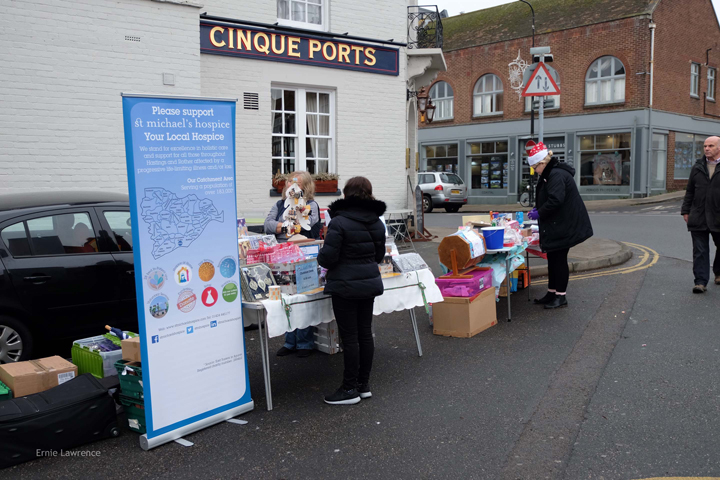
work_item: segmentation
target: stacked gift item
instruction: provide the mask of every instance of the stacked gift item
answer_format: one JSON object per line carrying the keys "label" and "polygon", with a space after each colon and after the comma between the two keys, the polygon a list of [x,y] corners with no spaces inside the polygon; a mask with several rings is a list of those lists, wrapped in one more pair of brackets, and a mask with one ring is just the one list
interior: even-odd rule
{"label": "stacked gift item", "polygon": [[492,269],[476,267],[484,258],[487,248],[484,238],[474,228],[465,227],[443,239],[438,248],[440,262],[450,272],[437,278],[436,282],[444,298],[444,302],[433,304],[433,325],[435,334],[456,337],[471,337],[496,324],[496,313],[494,289],[492,289]]}

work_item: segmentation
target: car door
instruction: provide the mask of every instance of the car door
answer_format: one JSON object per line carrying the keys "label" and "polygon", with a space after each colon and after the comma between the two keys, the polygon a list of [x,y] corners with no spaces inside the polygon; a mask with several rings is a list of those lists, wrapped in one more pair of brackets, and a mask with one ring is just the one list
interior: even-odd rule
{"label": "car door", "polygon": [[[98,221],[92,208],[68,208],[30,215],[10,221],[0,227],[0,233],[7,231],[20,232],[19,242],[24,228],[27,248],[14,249],[10,247],[10,255],[3,260],[11,282],[21,303],[32,316],[32,328],[46,338],[76,339],[103,333],[105,324],[111,323],[112,316],[118,307],[112,283],[115,276],[115,260],[109,252],[102,252],[98,247]],[[61,348],[69,353],[70,344]]]}
{"label": "car door", "polygon": [[119,302],[119,310],[120,322],[118,326],[137,332],[137,306],[133,250],[133,241],[129,208],[125,207],[115,206],[111,207],[96,207],[96,211],[102,227],[103,237],[107,233],[109,247],[112,255],[115,260],[117,280],[115,284],[116,296]]}

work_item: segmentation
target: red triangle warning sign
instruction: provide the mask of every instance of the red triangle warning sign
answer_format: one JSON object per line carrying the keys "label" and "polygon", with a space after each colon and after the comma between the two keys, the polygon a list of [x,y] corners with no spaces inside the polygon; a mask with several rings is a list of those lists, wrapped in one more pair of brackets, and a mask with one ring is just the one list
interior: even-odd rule
{"label": "red triangle warning sign", "polygon": [[526,97],[531,96],[541,96],[560,95],[560,89],[550,74],[544,63],[540,63],[533,73],[522,91],[522,96]]}

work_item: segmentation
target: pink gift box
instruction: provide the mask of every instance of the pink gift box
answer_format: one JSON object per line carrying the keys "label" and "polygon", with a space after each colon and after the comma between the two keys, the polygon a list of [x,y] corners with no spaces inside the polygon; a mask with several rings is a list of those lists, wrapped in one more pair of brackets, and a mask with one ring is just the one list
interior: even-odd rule
{"label": "pink gift box", "polygon": [[468,279],[451,278],[447,278],[451,273],[436,278],[436,283],[440,290],[443,297],[471,297],[491,287],[492,287],[492,268],[478,268],[466,273],[473,277]]}

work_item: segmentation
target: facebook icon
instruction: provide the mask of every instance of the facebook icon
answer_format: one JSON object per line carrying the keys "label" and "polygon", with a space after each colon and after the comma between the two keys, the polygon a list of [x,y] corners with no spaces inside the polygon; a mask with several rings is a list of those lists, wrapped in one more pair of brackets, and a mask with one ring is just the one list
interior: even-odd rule
{"label": "facebook icon", "polygon": [[154,335],[156,336],[152,336],[152,343],[155,344],[153,343],[158,343],[159,341],[159,335]]}
{"label": "facebook icon", "polygon": [[190,334],[194,332],[192,331],[194,331],[192,326],[188,326],[187,329],[187,334]]}

